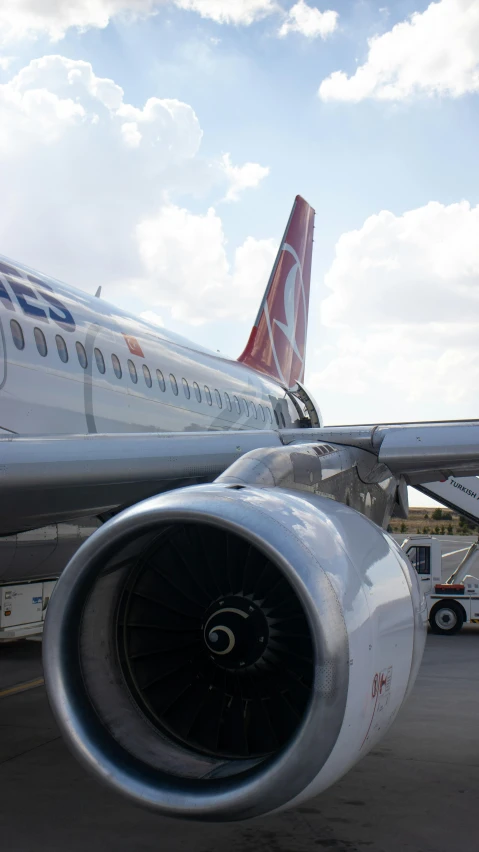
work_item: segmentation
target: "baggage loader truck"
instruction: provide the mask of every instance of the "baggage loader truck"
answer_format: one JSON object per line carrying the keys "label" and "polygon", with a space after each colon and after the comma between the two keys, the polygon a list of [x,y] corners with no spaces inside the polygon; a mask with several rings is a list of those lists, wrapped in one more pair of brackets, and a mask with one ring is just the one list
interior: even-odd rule
{"label": "baggage loader truck", "polygon": [[429,622],[433,633],[451,635],[457,633],[465,623],[479,623],[479,559],[479,543],[473,543],[455,571],[444,584],[442,580],[441,564],[442,556],[440,539],[433,536],[421,535],[412,535],[401,544],[416,571],[428,605]]}

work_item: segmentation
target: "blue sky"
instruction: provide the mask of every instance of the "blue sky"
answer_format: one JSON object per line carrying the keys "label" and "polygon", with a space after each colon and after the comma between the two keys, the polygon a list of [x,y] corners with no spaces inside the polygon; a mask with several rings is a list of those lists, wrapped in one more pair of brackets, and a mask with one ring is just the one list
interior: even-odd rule
{"label": "blue sky", "polygon": [[[307,376],[328,423],[478,417],[479,346],[477,311],[479,299],[479,0],[397,0],[393,3],[298,0],[92,0],[86,12],[82,0],[18,0],[14,11],[0,13],[0,122],[0,170],[5,202],[0,221],[2,251],[93,293],[100,282],[105,298],[137,313],[152,311],[167,327],[234,356],[240,353],[252,324],[275,250],[296,192],[304,195],[317,210]],[[159,99],[150,115],[144,107],[150,98]]]}

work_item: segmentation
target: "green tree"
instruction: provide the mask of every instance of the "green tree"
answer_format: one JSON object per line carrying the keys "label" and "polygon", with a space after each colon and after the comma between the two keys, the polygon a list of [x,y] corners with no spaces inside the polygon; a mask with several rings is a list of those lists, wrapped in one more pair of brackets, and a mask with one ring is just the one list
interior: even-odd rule
{"label": "green tree", "polygon": [[424,527],[423,530],[423,534],[427,535],[428,533],[429,535],[429,529],[428,527]]}
{"label": "green tree", "polygon": [[440,508],[436,508],[433,513],[431,517],[435,520],[442,520],[443,518],[443,514],[441,509]]}
{"label": "green tree", "polygon": [[434,533],[435,535],[439,535],[440,531],[440,528],[437,524],[434,529]]}
{"label": "green tree", "polygon": [[452,524],[449,524],[447,528],[447,534],[449,535],[453,535],[453,529]]}
{"label": "green tree", "polygon": [[427,512],[424,513],[424,518],[425,520],[430,518],[429,517],[429,516]]}
{"label": "green tree", "polygon": [[401,533],[405,533],[407,529],[406,524],[403,522],[402,522],[400,527],[400,531]]}

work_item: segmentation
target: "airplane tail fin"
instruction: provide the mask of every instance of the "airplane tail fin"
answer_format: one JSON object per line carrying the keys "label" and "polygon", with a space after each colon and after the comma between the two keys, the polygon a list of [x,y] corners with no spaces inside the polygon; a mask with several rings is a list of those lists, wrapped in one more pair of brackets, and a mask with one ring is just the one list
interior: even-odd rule
{"label": "airplane tail fin", "polygon": [[288,389],[293,387],[297,381],[304,381],[304,375],[314,223],[315,212],[302,197],[296,196],[290,216],[257,317],[245,349],[238,361],[279,381]]}

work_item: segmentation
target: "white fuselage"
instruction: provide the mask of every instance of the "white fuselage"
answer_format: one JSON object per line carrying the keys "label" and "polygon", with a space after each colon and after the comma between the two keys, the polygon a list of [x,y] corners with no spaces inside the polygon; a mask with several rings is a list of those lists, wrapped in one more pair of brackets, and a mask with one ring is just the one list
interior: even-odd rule
{"label": "white fuselage", "polygon": [[3,267],[17,270],[17,276],[3,274],[0,268],[0,429],[19,434],[46,434],[160,431],[172,432],[241,429],[275,429],[293,426],[301,414],[281,384],[237,362],[207,350],[151,324],[128,315],[101,300],[5,261]]}

